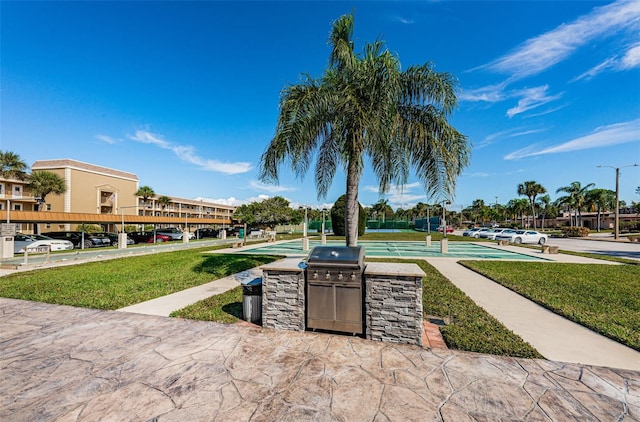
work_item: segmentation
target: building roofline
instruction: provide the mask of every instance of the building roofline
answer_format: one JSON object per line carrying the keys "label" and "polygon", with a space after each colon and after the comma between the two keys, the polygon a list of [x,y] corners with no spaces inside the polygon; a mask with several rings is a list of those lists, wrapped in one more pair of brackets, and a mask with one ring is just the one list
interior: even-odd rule
{"label": "building roofline", "polygon": [[52,159],[50,160],[39,160],[33,163],[31,167],[32,172],[35,170],[46,170],[67,168],[115,177],[138,182],[139,180],[136,174],[123,171],[102,166],[70,159]]}

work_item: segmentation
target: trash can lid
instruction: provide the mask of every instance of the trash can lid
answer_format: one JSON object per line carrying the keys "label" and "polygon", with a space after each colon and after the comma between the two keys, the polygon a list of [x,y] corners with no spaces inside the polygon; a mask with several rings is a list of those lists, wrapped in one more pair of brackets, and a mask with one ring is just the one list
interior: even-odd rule
{"label": "trash can lid", "polygon": [[253,286],[262,285],[262,279],[261,277],[250,280],[245,280],[240,283],[244,286]]}

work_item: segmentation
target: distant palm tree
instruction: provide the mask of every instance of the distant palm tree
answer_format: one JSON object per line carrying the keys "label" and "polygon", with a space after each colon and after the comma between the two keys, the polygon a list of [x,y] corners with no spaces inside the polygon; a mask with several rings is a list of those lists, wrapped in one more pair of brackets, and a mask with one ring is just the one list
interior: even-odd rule
{"label": "distant palm tree", "polygon": [[533,225],[534,231],[536,228],[536,221],[535,204],[535,200],[538,195],[546,193],[546,189],[540,184],[534,181],[526,181],[518,185],[517,190],[518,195],[528,196],[531,213],[533,220]]}
{"label": "distant palm tree", "polygon": [[586,203],[586,194],[589,189],[595,185],[594,183],[590,183],[582,188],[580,181],[574,181],[568,186],[561,187],[556,190],[556,193],[563,192],[568,194],[557,199],[557,203],[567,205],[571,209],[575,210],[576,214],[576,226],[582,226],[582,217],[581,212]]}
{"label": "distant palm tree", "polygon": [[[65,193],[67,189],[66,183],[64,179],[55,173],[48,171],[35,171],[28,178],[28,182],[27,186],[35,197],[40,198],[41,203],[45,203],[48,195],[52,193],[57,195]],[[37,211],[40,211],[40,202],[38,202]],[[36,223],[36,232],[39,232],[39,227]]]}
{"label": "distant palm tree", "polygon": [[448,197],[454,192],[456,179],[468,164],[471,150],[467,138],[450,125],[447,118],[456,105],[456,82],[450,74],[436,72],[431,64],[410,67],[402,72],[399,59],[385,48],[383,42],[365,43],[362,54],[354,53],[353,29],[354,15],[345,15],[335,21],[328,41],[332,49],[328,67],[320,80],[306,76],[301,83],[287,87],[281,92],[280,112],[274,137],[261,157],[259,178],[264,181],[278,183],[278,167],[288,159],[294,174],[301,178],[307,172],[316,154],[315,179],[318,199],[326,196],[338,167],[346,172],[346,198],[345,211],[346,245],[357,246],[359,206],[358,187],[367,155],[379,182],[379,192],[385,193],[393,182],[402,185],[408,180],[410,167],[414,167],[428,194]]}
{"label": "distant palm tree", "polygon": [[551,206],[551,199],[549,195],[548,194],[542,196],[538,198],[537,203],[541,211],[542,216],[541,221],[541,230],[544,230],[544,225],[545,219],[549,210]]}
{"label": "distant palm tree", "polygon": [[[151,187],[147,186],[142,186],[136,191],[135,195],[139,197],[142,197],[143,201],[143,207],[148,199],[155,196],[155,192],[154,191]],[[143,215],[144,217],[145,213],[144,207],[143,210]]]}
{"label": "distant palm tree", "polygon": [[601,211],[609,209],[615,209],[616,197],[615,192],[611,190],[600,188],[596,189],[593,189],[587,192],[586,197],[586,205],[595,207],[597,210],[597,231],[600,232],[601,228]]}
{"label": "distant palm tree", "polygon": [[371,207],[372,212],[376,213],[379,221],[381,219],[384,224],[386,216],[390,216],[393,214],[393,210],[389,204],[387,199],[381,199]]}
{"label": "distant palm tree", "polygon": [[0,151],[0,176],[5,179],[10,179],[27,180],[27,172],[26,174],[27,167],[26,163],[16,154],[10,151],[5,151],[7,152]]}
{"label": "distant palm tree", "polygon": [[157,200],[158,203],[161,204],[163,210],[169,205],[172,203],[172,199],[169,197],[165,195],[161,195]]}

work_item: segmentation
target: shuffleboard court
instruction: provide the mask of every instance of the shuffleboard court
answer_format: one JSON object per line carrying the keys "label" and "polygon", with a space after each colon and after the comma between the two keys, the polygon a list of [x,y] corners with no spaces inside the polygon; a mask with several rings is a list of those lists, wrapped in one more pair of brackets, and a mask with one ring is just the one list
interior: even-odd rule
{"label": "shuffleboard court", "polygon": [[[426,258],[424,257],[439,258],[478,259],[509,260],[525,260],[532,261],[545,259],[533,256],[522,254],[469,242],[448,242],[448,252],[443,254],[440,250],[440,242],[435,241],[427,247],[426,242],[406,241],[359,241],[358,245],[365,247],[366,255],[370,257]],[[241,252],[251,253],[270,254],[292,256],[306,256],[309,252],[302,249],[302,240],[294,240],[286,242],[273,244],[262,244],[249,247]],[[310,250],[322,244],[320,240],[310,240],[309,245]],[[344,241],[328,241],[326,245],[344,246]]]}

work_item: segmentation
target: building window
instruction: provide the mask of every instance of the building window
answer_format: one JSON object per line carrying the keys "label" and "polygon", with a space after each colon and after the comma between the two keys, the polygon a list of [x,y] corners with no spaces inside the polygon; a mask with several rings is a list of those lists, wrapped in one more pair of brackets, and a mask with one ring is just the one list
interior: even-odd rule
{"label": "building window", "polygon": [[5,192],[5,188],[4,183],[0,183],[0,195],[4,196]]}
{"label": "building window", "polygon": [[22,209],[22,204],[13,204],[13,210],[16,211],[21,211]]}
{"label": "building window", "polygon": [[4,210],[5,209],[5,205],[4,203],[0,203],[0,210]]}
{"label": "building window", "polygon": [[47,211],[51,211],[51,204],[46,204],[46,209]]}
{"label": "building window", "polygon": [[22,186],[20,185],[14,185],[13,188],[13,195],[11,195],[15,198],[21,198],[22,196]]}
{"label": "building window", "polygon": [[46,223],[45,226],[45,228],[50,229],[51,228],[51,224],[50,223]]}

